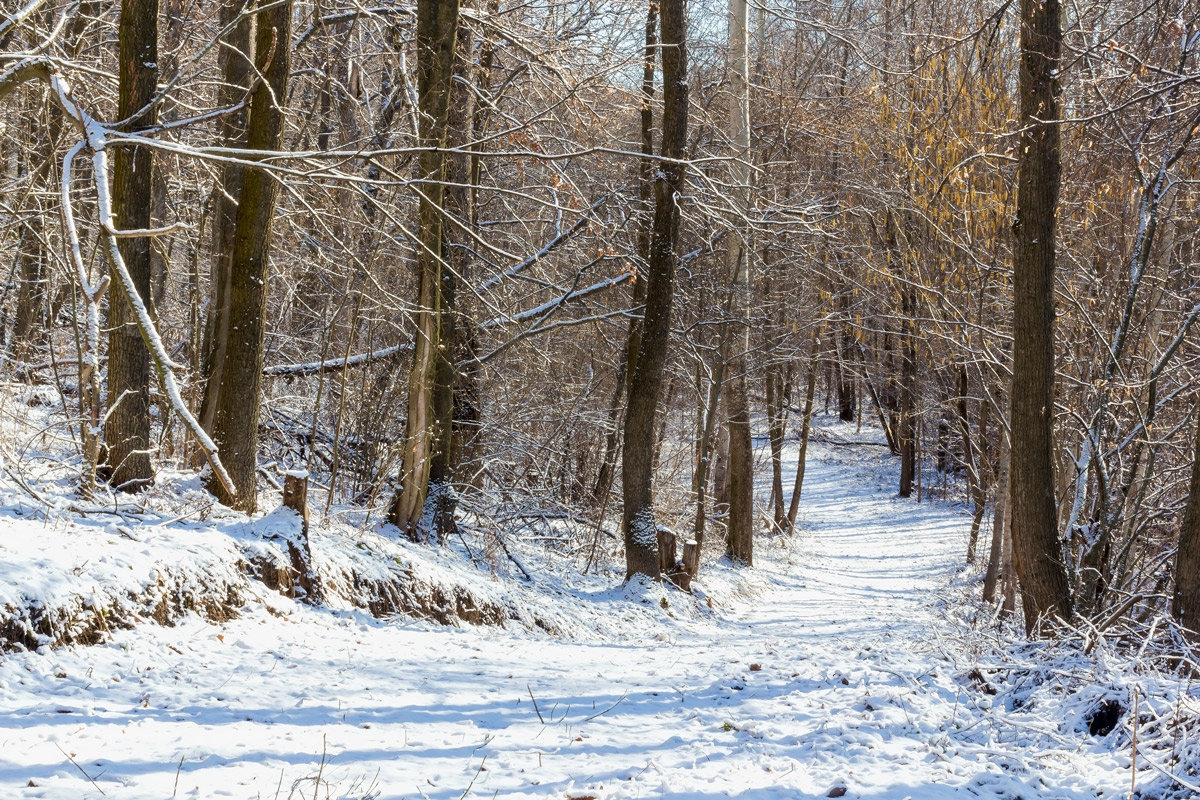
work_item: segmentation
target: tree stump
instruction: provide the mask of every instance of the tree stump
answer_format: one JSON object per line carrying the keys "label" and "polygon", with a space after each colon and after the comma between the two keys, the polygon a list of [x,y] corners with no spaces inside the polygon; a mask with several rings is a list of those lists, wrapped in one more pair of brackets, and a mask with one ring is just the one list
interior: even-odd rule
{"label": "tree stump", "polygon": [[667,576],[675,570],[676,564],[677,538],[675,533],[664,526],[658,526],[657,531],[659,562],[659,571],[661,575]]}
{"label": "tree stump", "polygon": [[307,471],[290,471],[285,473],[283,491],[283,505],[301,516],[303,536],[307,539],[309,526],[309,515],[307,503],[307,494],[309,477]]}
{"label": "tree stump", "polygon": [[294,588],[298,587],[304,591],[304,601],[314,605],[323,603],[323,594],[313,561],[309,525],[309,514],[307,500],[309,476],[306,469],[284,472],[283,505],[297,513],[301,520],[301,529],[299,537],[289,537],[287,541],[288,552],[294,574]]}

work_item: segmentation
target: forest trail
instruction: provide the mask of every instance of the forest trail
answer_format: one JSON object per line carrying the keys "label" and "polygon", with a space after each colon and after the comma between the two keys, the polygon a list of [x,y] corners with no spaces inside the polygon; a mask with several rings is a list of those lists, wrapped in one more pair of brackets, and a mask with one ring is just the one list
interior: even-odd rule
{"label": "forest trail", "polygon": [[[485,629],[458,630],[287,606],[283,617],[258,611],[217,627],[193,619],[173,629],[152,627],[117,634],[113,645],[12,656],[0,662],[0,796],[18,798],[209,798],[604,798],[812,798],[835,796],[881,800],[959,798],[1115,798],[1128,791],[1127,764],[1101,747],[1057,736],[1034,716],[1020,729],[993,719],[989,698],[973,688],[937,603],[961,564],[969,518],[951,505],[897,499],[882,449],[815,443],[810,451],[799,540],[782,546],[763,540],[749,598],[714,598],[717,607],[647,634],[631,614],[627,640],[584,644]],[[619,590],[596,595],[603,614],[629,607]]]}

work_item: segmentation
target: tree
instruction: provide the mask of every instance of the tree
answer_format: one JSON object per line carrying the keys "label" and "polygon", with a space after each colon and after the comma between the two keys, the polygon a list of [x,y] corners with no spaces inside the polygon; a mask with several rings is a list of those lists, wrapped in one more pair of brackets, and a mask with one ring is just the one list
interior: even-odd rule
{"label": "tree", "polygon": [[1071,618],[1072,604],[1057,529],[1052,425],[1054,409],[1054,318],[1056,223],[1061,171],[1058,73],[1062,41],[1059,0],[1021,0],[1021,52],[1019,77],[1020,121],[1017,214],[1014,226],[1014,286],[1012,387],[1010,395],[1011,465],[1010,489],[1012,533],[1028,633],[1034,634],[1043,620]]}
{"label": "tree", "polygon": [[[223,163],[212,194],[214,210],[209,311],[205,333],[204,362],[205,388],[199,415],[199,422],[209,434],[213,433],[216,414],[225,385],[224,371],[230,346],[231,320],[230,296],[239,199],[242,194],[244,167],[240,162]],[[218,121],[218,132],[223,147],[246,148],[250,105],[244,102],[254,77],[253,17],[243,13],[243,3],[238,0],[224,0],[220,6],[219,19],[223,31],[218,40],[218,59],[222,80],[217,91],[218,106],[232,109]]]}
{"label": "tree", "polygon": [[418,284],[414,354],[408,382],[407,416],[399,486],[389,509],[388,520],[415,541],[427,538],[433,532],[421,529],[430,490],[430,472],[437,443],[437,412],[434,395],[440,350],[447,344],[442,338],[443,312],[443,207],[446,158],[443,149],[446,143],[454,68],[459,7],[458,1],[421,0],[417,6],[418,145],[422,148],[418,159],[419,189],[419,237],[416,265]]}
{"label": "tree", "polygon": [[637,351],[630,379],[622,461],[623,481],[623,530],[626,555],[626,579],[639,574],[656,579],[660,576],[653,498],[654,433],[661,383],[669,346],[671,308],[680,220],[679,198],[685,179],[685,154],[688,120],[688,81],[686,39],[686,0],[661,0],[660,5],[661,57],[663,80],[663,111],[660,167],[655,177],[655,210],[646,271],[646,297]]}
{"label": "tree", "polygon": [[1200,420],[1196,426],[1195,445],[1187,499],[1180,527],[1178,545],[1175,563],[1175,587],[1172,599],[1171,610],[1174,617],[1193,639],[1200,635]]}
{"label": "tree", "polygon": [[[135,492],[153,482],[153,468],[150,457],[150,429],[149,392],[151,380],[150,357],[135,320],[135,314],[119,282],[114,279],[109,293],[108,410],[105,425],[105,465],[102,472],[114,488]],[[125,120],[132,131],[153,125],[157,108],[150,104],[156,90],[158,71],[158,0],[122,0],[119,34],[119,79],[118,118]],[[150,148],[142,146],[122,146],[115,151],[113,171],[113,210],[117,221],[125,231],[150,228],[152,208],[153,156]],[[142,303],[150,303],[151,271],[151,237],[143,235],[121,237],[118,246]]]}
{"label": "tree", "polygon": [[733,339],[728,398],[730,450],[729,456],[730,498],[727,552],[731,560],[749,566],[753,564],[754,498],[753,471],[753,452],[747,378],[752,296],[750,236],[743,220],[748,211],[750,182],[750,127],[748,25],[748,3],[744,0],[729,0],[729,30],[732,88],[729,112],[729,133],[733,146],[731,198],[733,202],[734,234],[726,246],[734,296],[735,321],[740,333]]}
{"label": "tree", "polygon": [[[218,381],[219,396],[213,414],[213,435],[236,491],[231,494],[216,476],[209,477],[208,486],[221,502],[241,511],[254,512],[257,506],[257,460],[268,290],[270,247],[278,189],[276,178],[263,168],[250,168],[243,173],[229,268],[229,305],[228,340],[223,356],[213,363],[209,381]],[[287,93],[291,64],[292,1],[287,0],[258,13],[254,53],[255,70],[264,77],[254,86],[248,123],[247,146],[251,151],[276,152],[282,144]]]}

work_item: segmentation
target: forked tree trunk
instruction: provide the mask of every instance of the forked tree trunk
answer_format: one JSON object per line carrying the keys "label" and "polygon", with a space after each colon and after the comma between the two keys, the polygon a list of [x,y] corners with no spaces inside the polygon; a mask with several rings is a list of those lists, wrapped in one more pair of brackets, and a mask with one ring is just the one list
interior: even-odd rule
{"label": "forked tree trunk", "polygon": [[[229,311],[226,349],[218,366],[215,361],[209,379],[219,396],[214,409],[213,434],[234,487],[232,494],[213,476],[207,485],[221,502],[241,511],[254,512],[257,507],[257,452],[268,289],[270,243],[278,189],[277,180],[263,169],[249,169],[244,172],[237,211],[229,278]],[[265,79],[253,91],[248,127],[247,148],[265,152],[276,151],[281,147],[285,118],[283,107],[290,75],[292,8],[290,0],[258,14],[255,41],[255,66]]]}
{"label": "forked tree trunk", "polygon": [[685,171],[682,161],[687,143],[688,101],[685,0],[662,0],[661,9],[661,52],[664,87],[662,157],[655,179],[655,211],[646,276],[646,298],[640,340],[629,381],[629,404],[626,418],[622,466],[624,510],[623,529],[626,550],[627,580],[640,573],[657,580],[660,574],[652,490],[655,439],[654,432],[659,393],[669,346],[671,308],[680,217],[678,199],[684,184]]}
{"label": "forked tree trunk", "polygon": [[438,349],[433,394],[437,438],[433,450],[429,477],[431,510],[435,537],[440,543],[457,530],[455,518],[458,502],[456,483],[458,450],[455,446],[455,387],[466,368],[463,360],[470,357],[469,330],[460,306],[459,285],[469,279],[472,242],[469,233],[472,222],[471,156],[466,149],[471,139],[475,96],[472,81],[473,37],[468,26],[458,26],[456,33],[456,54],[447,119],[447,147],[460,149],[446,155],[442,256],[444,260],[442,280],[441,339],[443,346]]}
{"label": "forked tree trunk", "polygon": [[451,88],[453,78],[459,5],[458,0],[420,0],[417,5],[418,138],[422,149],[418,159],[419,187],[419,243],[416,261],[418,285],[414,355],[408,383],[407,417],[399,487],[391,504],[388,519],[414,541],[426,540],[432,532],[420,529],[430,488],[430,473],[437,436],[437,412],[433,402],[439,351],[442,346],[443,210],[446,144]]}
{"label": "forked tree trunk", "polygon": [[[134,311],[115,278],[109,293],[108,410],[105,425],[104,476],[113,487],[125,491],[138,491],[153,482],[153,469],[150,457],[150,426],[149,399],[151,367],[149,354],[135,320]],[[155,94],[158,71],[158,0],[122,0],[119,34],[119,81],[118,118],[131,119],[130,128],[136,130],[155,123],[155,110],[139,114]],[[123,230],[150,228],[153,157],[150,148],[121,146],[115,151],[113,171],[113,213]],[[151,304],[151,241],[150,237],[122,237],[117,245],[142,303]]]}
{"label": "forked tree trunk", "polygon": [[1019,574],[1027,630],[1032,636],[1043,619],[1071,618],[1072,606],[1062,552],[1058,542],[1052,436],[1054,405],[1054,282],[1057,208],[1060,184],[1059,84],[1057,76],[1062,42],[1059,0],[1021,0],[1021,51],[1019,84],[1022,131],[1019,143],[1018,189],[1014,249],[1014,323],[1011,405],[1011,509],[1014,552]]}
{"label": "forked tree trunk", "polygon": [[707,499],[715,447],[722,391],[725,378],[725,369],[728,358],[729,338],[728,326],[724,326],[720,335],[720,341],[713,366],[699,436],[692,487],[696,505],[692,539],[696,546],[690,551],[692,558],[685,552],[684,566],[690,578],[694,579],[698,573],[699,557],[702,552],[707,527]]}

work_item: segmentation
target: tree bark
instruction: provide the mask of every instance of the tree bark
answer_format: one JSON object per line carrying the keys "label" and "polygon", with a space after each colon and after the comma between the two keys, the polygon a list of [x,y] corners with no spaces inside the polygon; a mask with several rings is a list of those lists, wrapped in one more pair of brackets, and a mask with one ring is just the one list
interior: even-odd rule
{"label": "tree bark", "polygon": [[408,383],[407,418],[399,487],[390,507],[388,519],[414,541],[426,540],[432,532],[421,528],[430,486],[430,473],[437,436],[437,413],[434,398],[439,349],[443,346],[443,216],[445,156],[451,89],[453,78],[459,5],[457,1],[420,0],[417,5],[417,44],[418,140],[422,149],[418,159],[419,191],[419,240],[416,261],[418,285],[414,355]]}
{"label": "tree bark", "polygon": [[447,147],[461,150],[446,154],[442,251],[443,262],[441,283],[442,301],[440,334],[443,345],[438,351],[434,377],[433,404],[437,429],[429,476],[434,534],[439,543],[456,531],[457,490],[454,485],[458,468],[455,430],[457,377],[468,368],[463,361],[471,356],[468,322],[460,307],[459,285],[469,280],[472,243],[468,231],[473,221],[473,200],[471,157],[466,149],[471,140],[475,93],[472,84],[473,37],[469,26],[458,26],[456,32],[456,55],[447,116]]}
{"label": "tree bark", "polygon": [[[971,430],[968,402],[969,377],[967,368],[965,364],[959,367],[959,382],[956,406],[962,441],[963,461],[967,474],[974,509],[966,559],[968,565],[975,562],[981,524],[985,513],[987,489],[983,469],[983,459],[976,456],[974,441]],[[980,419],[980,438],[985,439],[988,407],[986,401],[981,404]]]}
{"label": "tree bark", "polygon": [[739,326],[732,347],[727,398],[729,415],[730,459],[730,506],[726,553],[732,561],[749,566],[753,564],[753,532],[754,528],[753,495],[753,453],[748,394],[748,356],[750,348],[751,276],[749,233],[741,219],[748,209],[750,173],[749,164],[750,133],[748,33],[748,3],[744,0],[729,0],[729,27],[732,89],[729,116],[729,134],[733,147],[731,199],[734,205],[734,226],[727,250],[733,285],[735,325]]}
{"label": "tree bark", "polygon": [[685,0],[665,0],[661,4],[661,52],[664,86],[662,159],[655,177],[655,211],[647,265],[646,296],[640,341],[630,377],[622,463],[624,511],[623,530],[626,552],[627,580],[638,574],[660,578],[652,490],[656,411],[669,345],[671,307],[680,217],[678,199],[684,184],[685,170],[682,161],[685,152],[688,117],[688,101]]}
{"label": "tree bark", "polygon": [[[132,308],[117,280],[113,279],[109,295],[108,410],[105,425],[105,450],[103,475],[115,489],[135,492],[151,484],[154,472],[150,457],[150,427],[149,400],[151,369],[149,353],[139,331]],[[133,131],[153,124],[157,115],[153,109],[139,114],[155,93],[158,73],[158,0],[122,0],[119,34],[119,79],[118,118],[130,120],[129,127]],[[113,181],[113,212],[123,230],[150,228],[153,157],[150,148],[122,146],[114,154]],[[142,303],[151,304],[151,239],[147,237],[121,237],[117,245]]]}
{"label": "tree bark", "polygon": [[[209,378],[219,396],[214,408],[213,433],[235,490],[231,495],[213,475],[207,483],[220,502],[251,514],[257,507],[257,452],[269,271],[270,243],[278,189],[277,181],[263,169],[249,169],[243,173],[229,268],[229,308],[226,350]],[[258,151],[277,151],[281,146],[285,121],[284,106],[290,72],[292,7],[290,0],[257,15],[257,31],[255,37],[255,65],[265,79],[253,91],[248,125],[247,148]]]}
{"label": "tree bark", "polygon": [[[636,243],[639,260],[637,267],[639,279],[634,281],[632,302],[635,307],[645,302],[645,283],[644,266],[648,263],[653,224],[652,203],[654,194],[653,109],[655,67],[658,48],[658,0],[650,0],[647,11],[642,66],[640,125],[642,155],[638,163],[639,220]],[[628,326],[626,346],[614,392],[614,402],[610,414],[610,428],[606,440],[604,456],[592,496],[602,503],[607,497],[612,485],[621,436],[621,403],[634,367],[640,343],[641,320],[633,319]]]}
{"label": "tree bark", "polygon": [[[239,199],[242,193],[244,168],[238,164],[227,163],[222,166],[218,186],[214,187],[213,198],[214,211],[209,309],[205,330],[204,357],[202,369],[206,379],[199,415],[200,424],[207,433],[213,434],[215,417],[224,384],[225,359],[229,349],[230,324],[230,291]],[[223,79],[217,90],[217,104],[228,109],[245,101],[254,75],[254,27],[253,16],[238,20],[244,5],[238,0],[227,0],[221,4],[219,21],[225,33],[220,37],[217,59]],[[218,131],[223,147],[246,148],[250,105],[246,103],[236,110],[220,117]]]}
{"label": "tree bark", "polygon": [[1194,455],[1188,496],[1180,528],[1175,568],[1175,587],[1172,600],[1171,610],[1174,617],[1194,641],[1200,639],[1200,414],[1198,416]]}
{"label": "tree bark", "polygon": [[1071,598],[1057,531],[1052,434],[1054,403],[1054,281],[1057,209],[1060,185],[1059,83],[1057,78],[1062,42],[1059,0],[1021,0],[1021,50],[1019,84],[1022,131],[1019,143],[1017,215],[1014,227],[1014,330],[1011,405],[1011,519],[1014,547],[1028,634],[1035,634],[1041,621],[1072,616]]}
{"label": "tree bark", "polygon": [[786,517],[786,533],[790,535],[794,532],[806,469],[807,446],[809,442],[814,405],[816,384],[818,375],[819,355],[819,338],[814,330],[811,342],[805,401],[801,426],[801,437],[796,469],[795,479]]}
{"label": "tree bark", "polygon": [[781,364],[772,364],[765,370],[766,405],[769,440],[771,450],[773,523],[776,531],[781,532],[785,531],[786,515],[783,494],[782,469],[782,452],[785,434],[786,418],[785,414],[787,390]]}
{"label": "tree bark", "polygon": [[983,599],[987,602],[995,602],[996,593],[1004,577],[1005,550],[1006,546],[1009,504],[1010,452],[1008,435],[1003,435],[1000,445],[999,468],[995,487],[996,492],[991,543],[983,588]]}

